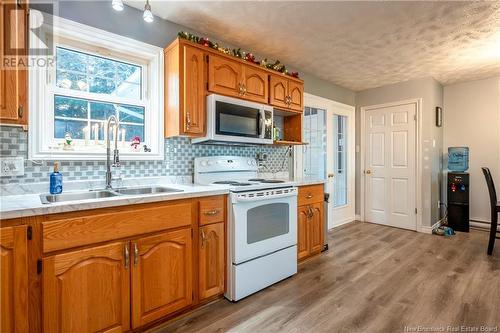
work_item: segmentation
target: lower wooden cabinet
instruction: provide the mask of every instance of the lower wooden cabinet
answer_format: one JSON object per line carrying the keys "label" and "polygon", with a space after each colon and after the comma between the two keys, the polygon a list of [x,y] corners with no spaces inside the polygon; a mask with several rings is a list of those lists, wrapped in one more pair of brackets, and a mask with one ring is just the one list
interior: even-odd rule
{"label": "lower wooden cabinet", "polygon": [[27,249],[27,226],[17,226],[15,227],[8,227],[0,229],[0,280],[1,286],[0,293],[1,297],[0,307],[1,311],[0,330],[3,333],[18,332],[28,332],[28,272]]}
{"label": "lower wooden cabinet", "polygon": [[202,300],[223,293],[224,291],[225,260],[224,223],[217,223],[204,226],[200,228],[199,245],[199,298]]}
{"label": "lower wooden cabinet", "polygon": [[56,255],[43,259],[43,332],[120,332],[127,331],[130,327],[130,260],[128,243],[122,242],[118,242],[110,244]]}
{"label": "lower wooden cabinet", "polygon": [[192,250],[191,229],[186,228],[181,230],[168,232],[142,238],[131,242],[132,296],[132,327],[136,328],[181,309],[191,304],[193,300],[192,281]]}
{"label": "lower wooden cabinet", "polygon": [[323,202],[319,202],[313,204],[298,206],[298,260],[304,259],[312,255],[320,253],[323,247],[324,230],[323,227],[324,220],[323,211]]}

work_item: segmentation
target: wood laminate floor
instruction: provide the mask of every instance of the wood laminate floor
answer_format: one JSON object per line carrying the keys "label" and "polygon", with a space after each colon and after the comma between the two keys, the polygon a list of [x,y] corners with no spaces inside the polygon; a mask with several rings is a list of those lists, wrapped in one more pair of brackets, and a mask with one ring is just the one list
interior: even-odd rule
{"label": "wood laminate floor", "polygon": [[443,329],[447,333],[458,327],[458,332],[480,330],[483,325],[500,333],[500,243],[496,247],[492,258],[486,255],[488,233],[480,231],[458,234],[451,239],[372,224],[355,222],[329,232],[330,250],[317,257],[300,264],[298,274],[236,303],[232,303],[224,299],[205,306],[188,315],[155,330],[156,333],[191,332],[397,332],[411,332],[419,326],[430,329]]}

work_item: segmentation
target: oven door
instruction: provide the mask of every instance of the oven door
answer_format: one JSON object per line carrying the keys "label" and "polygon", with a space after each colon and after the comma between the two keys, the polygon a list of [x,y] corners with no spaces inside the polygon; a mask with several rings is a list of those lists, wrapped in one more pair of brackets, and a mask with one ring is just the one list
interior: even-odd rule
{"label": "oven door", "polygon": [[257,191],[251,192],[254,194],[251,198],[235,199],[238,201],[232,203],[232,219],[230,228],[233,253],[233,264],[239,264],[274,252],[297,244],[297,193],[295,187],[287,193],[281,189]]}

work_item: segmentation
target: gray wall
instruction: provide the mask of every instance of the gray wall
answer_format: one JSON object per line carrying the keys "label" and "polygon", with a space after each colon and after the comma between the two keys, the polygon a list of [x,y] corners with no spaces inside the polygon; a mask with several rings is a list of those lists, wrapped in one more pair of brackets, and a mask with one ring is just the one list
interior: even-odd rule
{"label": "gray wall", "polygon": [[[422,98],[422,137],[420,141],[423,153],[421,157],[422,167],[422,181],[421,185],[423,209],[422,216],[422,225],[430,226],[439,220],[441,214],[438,205],[440,198],[440,184],[442,180],[442,162],[443,129],[435,126],[435,106],[443,106],[443,88],[434,78],[423,78],[358,92],[356,96],[356,145],[361,145],[361,107],[399,101],[409,99]],[[356,213],[360,215],[361,209],[360,205],[361,199],[361,174],[360,151],[356,155]]]}
{"label": "gray wall", "polygon": [[[176,38],[178,32],[182,30],[190,32],[201,36],[205,36],[204,32],[198,32],[184,26],[156,17],[154,23],[148,24],[142,20],[142,12],[134,8],[128,6],[121,12],[113,11],[110,1],[58,1],[59,16],[84,24],[138,40],[161,47],[167,46],[170,42]],[[293,68],[288,64],[290,68],[299,72],[300,76],[304,81],[305,91],[311,94],[334,100],[346,104],[355,105],[355,92],[318,78],[312,75]],[[223,39],[219,36],[206,36],[212,39],[218,41],[224,45],[230,47],[236,47],[228,43],[224,43]],[[32,8],[44,10],[44,7],[40,6],[32,5]],[[266,55],[257,55],[258,58],[266,58]]]}

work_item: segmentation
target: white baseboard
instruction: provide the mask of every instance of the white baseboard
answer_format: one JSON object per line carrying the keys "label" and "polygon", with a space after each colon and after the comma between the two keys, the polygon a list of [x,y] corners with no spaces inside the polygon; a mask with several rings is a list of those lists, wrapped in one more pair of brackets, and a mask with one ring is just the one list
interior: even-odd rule
{"label": "white baseboard", "polygon": [[345,219],[339,222],[334,224],[331,229],[330,227],[329,230],[331,230],[346,224],[354,222],[357,219],[347,218],[349,219]]}
{"label": "white baseboard", "polygon": [[360,214],[356,214],[355,216],[355,220],[358,221],[362,221],[361,216]]}
{"label": "white baseboard", "polygon": [[433,226],[422,226],[422,225],[417,228],[417,232],[425,233],[428,234],[432,234],[432,230],[433,230],[441,225],[441,221],[437,221]]}

